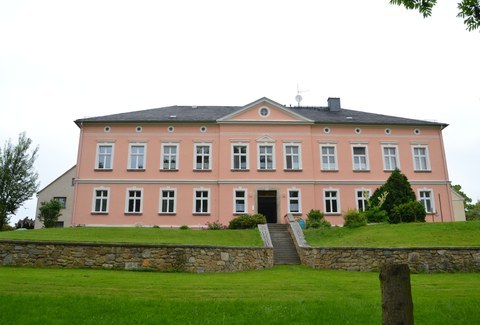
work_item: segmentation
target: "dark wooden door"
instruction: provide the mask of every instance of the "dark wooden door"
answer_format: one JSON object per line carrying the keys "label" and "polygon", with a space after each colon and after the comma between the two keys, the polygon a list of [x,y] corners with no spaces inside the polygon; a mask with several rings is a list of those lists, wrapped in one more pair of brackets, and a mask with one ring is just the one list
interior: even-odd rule
{"label": "dark wooden door", "polygon": [[258,191],[258,205],[257,203],[258,209],[258,213],[266,216],[267,220],[267,223],[277,223],[277,204],[276,191]]}

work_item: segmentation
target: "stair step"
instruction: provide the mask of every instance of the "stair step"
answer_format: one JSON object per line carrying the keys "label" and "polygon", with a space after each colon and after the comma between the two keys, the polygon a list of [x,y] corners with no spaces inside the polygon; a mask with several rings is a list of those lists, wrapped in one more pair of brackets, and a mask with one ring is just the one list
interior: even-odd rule
{"label": "stair step", "polygon": [[276,265],[300,264],[300,259],[296,250],[293,240],[289,231],[288,230],[288,224],[267,224],[270,235],[273,247],[274,263]]}

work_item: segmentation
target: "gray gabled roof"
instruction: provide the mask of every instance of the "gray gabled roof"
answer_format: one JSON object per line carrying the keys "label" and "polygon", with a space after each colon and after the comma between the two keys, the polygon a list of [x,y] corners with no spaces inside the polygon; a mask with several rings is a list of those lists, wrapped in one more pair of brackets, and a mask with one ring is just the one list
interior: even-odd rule
{"label": "gray gabled roof", "polygon": [[[75,123],[79,126],[83,123],[95,123],[162,122],[214,122],[244,109],[251,104],[244,106],[171,106],[117,114],[87,118],[76,120]],[[330,124],[352,124],[397,125],[432,126],[439,126],[443,128],[447,126],[447,124],[422,120],[411,119],[346,109],[342,109],[338,111],[332,111],[327,107],[290,107],[281,105],[283,108],[317,123]],[[258,102],[264,99],[270,102],[267,98],[263,98],[255,102]]]}

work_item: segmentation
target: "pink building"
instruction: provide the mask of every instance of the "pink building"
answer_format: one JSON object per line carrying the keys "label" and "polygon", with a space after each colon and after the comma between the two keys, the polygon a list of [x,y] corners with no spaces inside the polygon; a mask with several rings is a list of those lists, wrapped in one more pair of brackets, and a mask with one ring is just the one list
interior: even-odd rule
{"label": "pink building", "polygon": [[103,226],[178,226],[182,225],[203,226],[208,222],[218,221],[226,225],[235,216],[247,213],[261,213],[267,216],[268,222],[281,223],[287,213],[305,217],[310,209],[320,209],[333,224],[343,224],[343,213],[352,208],[362,209],[365,203],[364,193],[370,194],[388,178],[392,170],[399,168],[409,179],[414,190],[429,212],[428,221],[455,221],[442,136],[442,131],[446,124],[388,116],[343,109],[338,98],[329,98],[327,107],[285,107],[265,97],[245,106],[175,106],[76,120],[81,132],[80,136],[72,225]]}

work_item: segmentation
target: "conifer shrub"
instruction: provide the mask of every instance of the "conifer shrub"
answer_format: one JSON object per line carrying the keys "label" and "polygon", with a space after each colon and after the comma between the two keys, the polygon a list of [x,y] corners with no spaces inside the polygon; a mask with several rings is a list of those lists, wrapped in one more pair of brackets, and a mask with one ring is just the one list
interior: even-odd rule
{"label": "conifer shrub", "polygon": [[324,219],[324,214],[318,210],[311,209],[307,215],[306,228],[312,228],[316,229],[321,228],[327,228],[331,227],[331,223]]}
{"label": "conifer shrub", "polygon": [[230,221],[229,224],[228,228],[231,229],[251,229],[257,227],[258,224],[265,224],[267,221],[265,216],[261,214],[256,214],[252,215],[246,214],[235,218]]}

